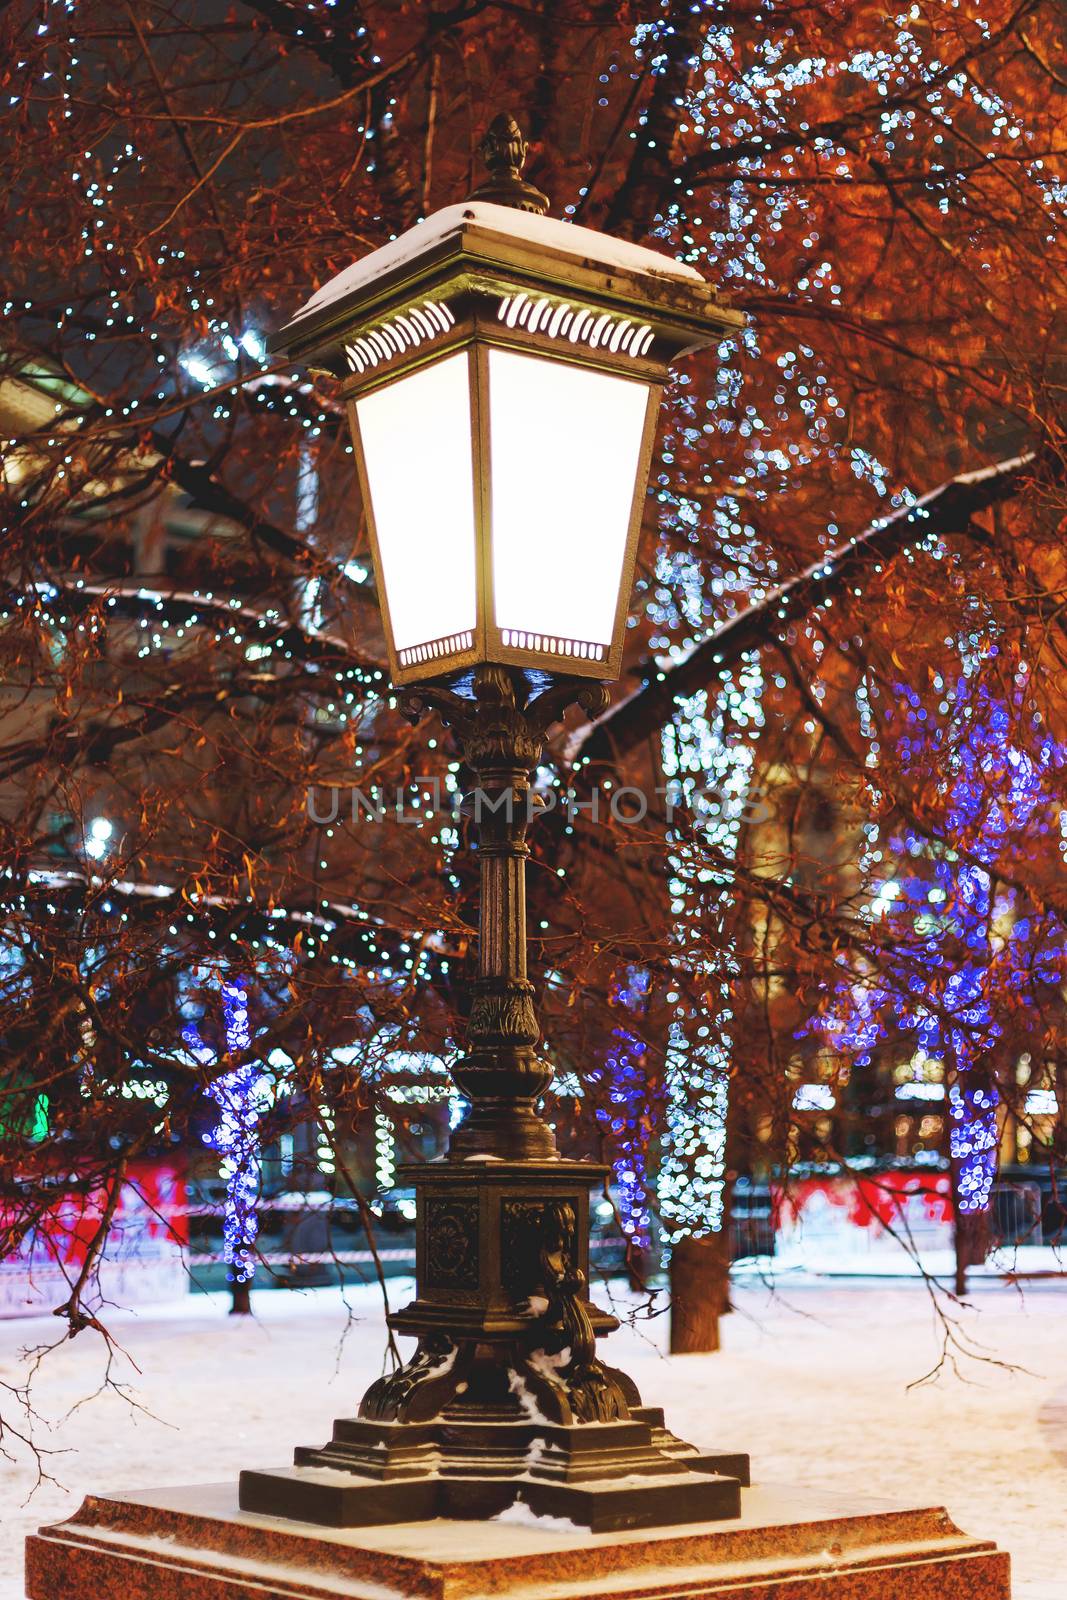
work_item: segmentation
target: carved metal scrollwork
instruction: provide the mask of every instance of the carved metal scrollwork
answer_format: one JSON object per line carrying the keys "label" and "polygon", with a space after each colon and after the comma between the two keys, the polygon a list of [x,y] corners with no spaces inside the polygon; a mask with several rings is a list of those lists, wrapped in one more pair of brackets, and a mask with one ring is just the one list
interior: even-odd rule
{"label": "carved metal scrollwork", "polygon": [[471,1353],[460,1349],[447,1335],[437,1333],[424,1336],[420,1341],[413,1357],[396,1371],[377,1380],[367,1391],[360,1405],[359,1416],[380,1421],[424,1421],[435,1417],[455,1394],[469,1364]]}
{"label": "carved metal scrollwork", "polygon": [[468,1030],[472,1043],[500,1042],[515,1044],[534,1044],[538,1041],[539,1031],[534,1004],[534,988],[528,981],[511,979],[504,982],[484,982],[474,984],[474,997],[468,1023]]}
{"label": "carved metal scrollwork", "polygon": [[565,1202],[548,1202],[543,1209],[540,1257],[541,1278],[548,1304],[541,1323],[552,1332],[552,1342],[559,1352],[569,1351],[569,1359],[556,1369],[555,1380],[564,1390],[574,1422],[608,1422],[629,1417],[626,1396],[611,1371],[597,1361],[595,1335],[587,1306],[585,1277],[573,1260],[573,1242],[576,1237],[576,1219],[573,1207]]}
{"label": "carved metal scrollwork", "polygon": [[516,1299],[535,1302],[541,1296],[548,1304],[532,1326],[527,1342],[527,1352],[519,1370],[521,1381],[535,1393],[540,1411],[564,1423],[613,1421],[629,1417],[628,1401],[637,1394],[631,1384],[629,1394],[617,1374],[597,1361],[595,1333],[587,1305],[585,1276],[576,1265],[578,1234],[576,1207],[565,1201],[510,1200],[504,1203],[501,1221],[501,1244],[504,1282]]}
{"label": "carved metal scrollwork", "polygon": [[425,1279],[428,1287],[476,1290],[479,1286],[479,1202],[475,1199],[433,1197],[426,1201],[425,1234]]}
{"label": "carved metal scrollwork", "polygon": [[[516,1301],[527,1300],[534,1296],[547,1293],[543,1283],[543,1265],[541,1260],[542,1230],[545,1224],[546,1202],[534,1199],[507,1199],[501,1207],[501,1244],[502,1278],[504,1285]],[[572,1249],[577,1247],[576,1223],[569,1243]]]}
{"label": "carved metal scrollwork", "polygon": [[417,722],[428,709],[436,712],[445,725],[454,729],[462,746],[465,760],[474,768],[495,761],[532,768],[540,758],[547,730],[560,719],[569,705],[579,705],[591,719],[605,711],[610,698],[606,685],[596,680],[562,677],[531,698],[523,673],[490,663],[475,667],[469,695],[458,692],[446,682],[421,683],[399,691],[398,708],[409,721]]}

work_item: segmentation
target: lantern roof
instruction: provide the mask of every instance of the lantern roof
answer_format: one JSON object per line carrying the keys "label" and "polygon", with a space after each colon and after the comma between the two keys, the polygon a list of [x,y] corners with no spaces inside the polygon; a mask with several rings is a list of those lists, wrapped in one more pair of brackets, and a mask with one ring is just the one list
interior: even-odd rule
{"label": "lantern roof", "polygon": [[669,278],[703,285],[702,275],[693,267],[651,249],[575,224],[490,202],[471,200],[442,208],[386,244],[350,265],[320,288],[294,316],[294,323],[362,290],[396,268],[410,264],[448,239],[465,246],[477,238],[486,242],[494,235],[506,241],[520,240],[539,251],[565,255],[594,268],[621,271],[632,277]]}
{"label": "lantern roof", "polygon": [[544,215],[475,197],[443,208],[383,246],[351,264],[324,284],[268,342],[269,349],[343,375],[342,345],[352,327],[415,303],[468,289],[504,294],[519,291],[583,296],[586,302],[674,327],[673,355],[707,343],[714,329],[729,331],[741,325],[744,317],[719,303],[714,289],[694,267],[651,248]]}
{"label": "lantern roof", "polygon": [[399,684],[464,673],[482,663],[580,677],[618,677],[661,393],[675,357],[703,348],[744,324],[742,314],[722,306],[698,269],[651,248],[547,216],[547,198],[521,175],[528,147],[515,121],[504,113],[493,121],[480,147],[490,176],[466,201],[445,207],[329,279],[269,341],[269,348],[341,377],[382,605],[392,678]]}

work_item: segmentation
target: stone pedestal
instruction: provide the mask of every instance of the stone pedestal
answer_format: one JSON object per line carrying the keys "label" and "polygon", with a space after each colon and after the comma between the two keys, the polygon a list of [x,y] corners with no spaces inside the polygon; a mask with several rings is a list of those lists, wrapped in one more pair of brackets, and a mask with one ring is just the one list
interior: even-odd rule
{"label": "stone pedestal", "polygon": [[992,1544],[961,1534],[941,1507],[895,1511],[864,1503],[821,1509],[793,1491],[759,1488],[744,1491],[740,1519],[644,1532],[592,1534],[563,1521],[535,1518],[524,1508],[485,1523],[447,1520],[340,1531],[241,1511],[232,1485],[89,1497],[70,1521],[42,1529],[27,1541],[28,1600],[343,1600],[546,1600],[709,1600],[720,1596],[738,1600],[1010,1600],[1009,1558]]}

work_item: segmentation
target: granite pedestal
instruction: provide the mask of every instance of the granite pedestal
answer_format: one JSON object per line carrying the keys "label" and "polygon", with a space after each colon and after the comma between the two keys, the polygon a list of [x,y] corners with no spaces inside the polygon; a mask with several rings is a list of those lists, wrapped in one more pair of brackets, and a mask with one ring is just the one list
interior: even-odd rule
{"label": "granite pedestal", "polygon": [[705,1600],[729,1596],[733,1600],[1009,1600],[1009,1558],[990,1542],[961,1534],[941,1507],[891,1511],[866,1502],[820,1508],[796,1490],[745,1489],[740,1519],[671,1529],[598,1535],[518,1508],[495,1520],[477,1523],[444,1519],[374,1528],[335,1530],[239,1510],[233,1484],[88,1497],[70,1521],[44,1528],[26,1542],[28,1600],[401,1600]]}

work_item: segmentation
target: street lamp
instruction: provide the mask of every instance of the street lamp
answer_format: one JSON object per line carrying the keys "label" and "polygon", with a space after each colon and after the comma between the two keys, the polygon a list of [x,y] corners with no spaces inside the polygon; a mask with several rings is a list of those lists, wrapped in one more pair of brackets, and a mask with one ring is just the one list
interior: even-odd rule
{"label": "street lamp", "polygon": [[445,208],[335,276],[271,341],[271,348],[342,378],[379,585],[393,681],[400,685],[489,663],[606,680],[619,676],[628,602],[661,392],[674,358],[706,345],[739,324],[695,269],[649,249],[543,216],[544,198],[520,177],[526,144],[511,118],[499,118],[483,146],[492,176],[470,201]]}
{"label": "street lamp", "polygon": [[443,1161],[400,1169],[417,1192],[416,1301],[389,1317],[392,1330],[419,1340],[414,1357],[370,1388],[355,1419],[341,1419],[328,1446],[297,1451],[293,1470],[241,1474],[242,1509],[342,1527],[444,1516],[489,1517],[514,1502],[603,1531],[736,1516],[748,1458],[700,1454],[665,1429],[661,1411],[644,1406],[630,1378],[598,1360],[596,1340],[619,1324],[588,1300],[588,1192],[606,1169],[560,1158],[538,1105],[550,1082],[526,968],[525,862],[530,781],[550,725],[574,702],[593,712],[607,704],[602,679],[617,676],[659,400],[671,361],[740,325],[693,269],[649,250],[546,217],[546,200],[521,177],[526,144],[511,118],[499,117],[482,144],[490,177],[467,203],[446,208],[338,275],[271,341],[272,348],[343,378],[380,592],[392,673],[410,716],[432,707],[454,731],[469,771],[481,874],[479,965],[469,1023],[469,1049],[451,1073],[470,1106]]}

